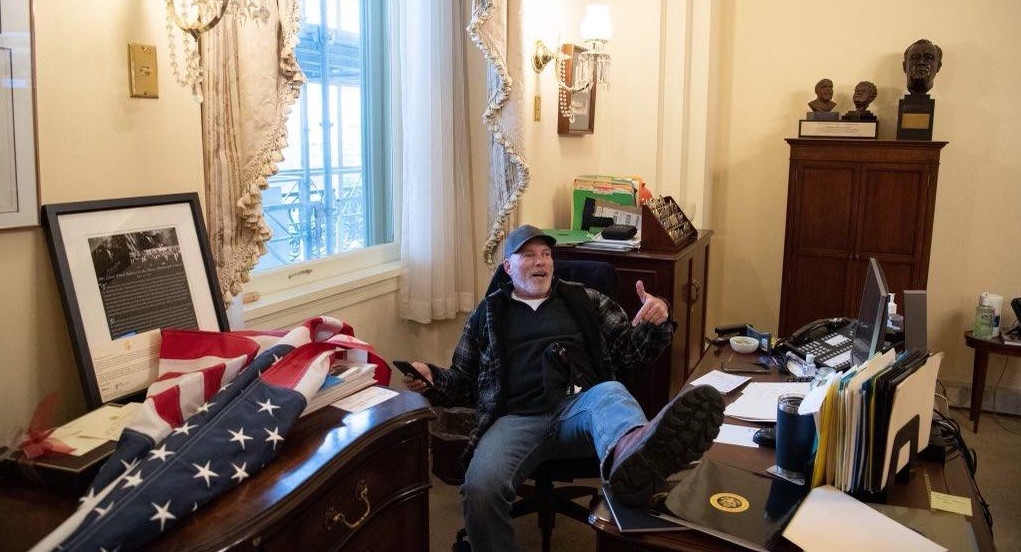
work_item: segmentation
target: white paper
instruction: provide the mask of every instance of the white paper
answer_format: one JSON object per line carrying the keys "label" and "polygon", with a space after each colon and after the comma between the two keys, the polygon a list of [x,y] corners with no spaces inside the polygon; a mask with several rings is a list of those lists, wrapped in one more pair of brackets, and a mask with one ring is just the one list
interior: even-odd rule
{"label": "white paper", "polygon": [[814,414],[818,413],[825,399],[829,386],[836,381],[838,375],[834,372],[829,374],[818,386],[810,390],[799,406],[798,415]]}
{"label": "white paper", "polygon": [[52,437],[75,449],[71,454],[75,456],[81,456],[109,441],[114,441],[118,440],[122,431],[133,418],[141,403],[130,403],[123,406],[107,405],[99,408],[58,428],[53,432]]}
{"label": "white paper", "polygon": [[762,382],[753,382],[746,387],[740,397],[725,408],[725,415],[748,421],[775,423],[777,418],[777,407],[779,396],[786,394],[808,394],[810,383]]}
{"label": "white paper", "polygon": [[718,370],[713,370],[691,382],[692,386],[705,385],[710,386],[718,390],[721,394],[726,394],[736,389],[751,379],[751,377],[728,374]]}
{"label": "white paper", "polygon": [[161,330],[152,330],[135,336],[126,336],[116,340],[98,341],[90,343],[93,366],[101,400],[105,402],[145,389],[158,378],[159,364],[159,350],[161,342]]}
{"label": "white paper", "polygon": [[842,552],[848,550],[867,550],[871,552],[946,552],[947,549],[913,531],[844,493],[832,486],[827,485],[812,489],[783,532],[783,536],[804,550],[814,552]]}
{"label": "white paper", "polygon": [[351,413],[356,413],[381,403],[398,395],[398,392],[379,386],[373,386],[331,404],[331,406],[344,410]]}
{"label": "white paper", "polygon": [[760,446],[752,440],[754,434],[759,428],[742,426],[731,424],[724,424],[720,427],[720,431],[714,442],[748,447],[757,448]]}

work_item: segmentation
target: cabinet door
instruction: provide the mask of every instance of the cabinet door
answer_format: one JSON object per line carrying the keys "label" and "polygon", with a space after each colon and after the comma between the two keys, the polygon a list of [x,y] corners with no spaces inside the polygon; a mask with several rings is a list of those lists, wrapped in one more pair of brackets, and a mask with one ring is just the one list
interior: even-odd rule
{"label": "cabinet door", "polygon": [[700,246],[691,257],[686,300],[688,304],[688,322],[686,330],[687,347],[686,356],[687,356],[683,381],[686,381],[699,360],[701,360],[704,349],[705,331],[705,318],[707,286],[708,250],[708,241],[704,246]]}
{"label": "cabinet door", "polygon": [[859,302],[868,258],[876,258],[884,273],[889,290],[900,296],[903,290],[925,288],[925,281],[917,278],[916,267],[921,264],[926,234],[926,207],[928,203],[928,168],[924,165],[902,165],[864,164],[861,184],[861,212],[855,250],[855,285],[851,288],[854,317]]}
{"label": "cabinet door", "polygon": [[857,165],[849,163],[804,162],[793,166],[788,215],[782,305],[781,334],[788,334],[807,322],[845,312],[850,299],[847,292],[852,258],[855,244],[855,221],[858,209],[858,198],[855,184],[860,171]]}
{"label": "cabinet door", "polygon": [[[672,264],[668,263],[647,261],[639,259],[628,259],[617,262],[618,290],[618,302],[630,317],[634,316],[641,307],[636,291],[636,282],[641,280],[647,293],[666,298],[674,307],[674,317],[682,320],[681,324],[686,324],[683,305],[678,303],[674,297],[673,288],[679,285],[671,273]],[[619,378],[631,392],[649,417],[653,417],[669,398],[668,390],[672,371],[683,371],[683,356],[678,358],[676,343],[680,334],[675,333],[674,342],[667,350],[650,365],[636,371],[618,373]]]}

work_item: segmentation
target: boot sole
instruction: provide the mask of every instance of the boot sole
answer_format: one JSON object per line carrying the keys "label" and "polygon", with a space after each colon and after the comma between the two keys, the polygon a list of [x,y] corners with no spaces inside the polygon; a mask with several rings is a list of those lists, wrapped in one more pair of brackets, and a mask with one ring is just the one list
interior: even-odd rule
{"label": "boot sole", "polygon": [[687,392],[675,401],[659,422],[655,430],[641,447],[617,467],[610,481],[610,486],[615,498],[628,505],[640,507],[649,506],[654,494],[662,490],[665,485],[665,479],[700,457],[710,447],[718,434],[724,418],[724,406],[722,398],[718,391],[709,386],[698,386]]}

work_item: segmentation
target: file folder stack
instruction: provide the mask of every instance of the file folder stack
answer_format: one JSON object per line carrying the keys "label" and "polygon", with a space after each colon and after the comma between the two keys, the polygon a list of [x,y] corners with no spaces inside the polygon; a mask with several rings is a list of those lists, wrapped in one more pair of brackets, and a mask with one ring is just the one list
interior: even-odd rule
{"label": "file folder stack", "polygon": [[928,444],[934,400],[935,383],[943,353],[931,354],[922,350],[897,355],[891,350],[845,372],[832,374],[804,400],[798,413],[814,415],[818,436],[812,486],[829,484],[851,494],[883,492],[892,476],[906,466],[911,458]]}

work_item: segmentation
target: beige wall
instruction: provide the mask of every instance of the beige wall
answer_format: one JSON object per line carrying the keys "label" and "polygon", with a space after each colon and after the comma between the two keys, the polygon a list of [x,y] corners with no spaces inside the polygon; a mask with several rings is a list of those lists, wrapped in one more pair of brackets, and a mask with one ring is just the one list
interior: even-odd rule
{"label": "beige wall", "polygon": [[[41,202],[46,203],[202,190],[199,105],[173,82],[166,45],[162,5],[125,0],[91,0],[79,2],[34,2],[37,102],[38,173]],[[37,401],[50,392],[61,391],[60,420],[83,411],[84,403],[57,288],[40,227],[0,231],[0,251],[4,252],[0,268],[0,306],[0,350],[4,351],[2,368],[5,384],[0,391],[0,427],[25,426]],[[158,44],[161,98],[157,101],[128,98],[127,42]]]}
{"label": "beige wall", "polygon": [[[970,326],[978,293],[987,290],[1009,297],[1021,295],[1021,248],[1017,247],[1018,211],[1021,206],[1021,160],[1016,149],[1021,140],[1021,105],[1014,99],[1021,86],[1021,70],[1016,39],[1021,3],[1010,1],[969,2],[920,0],[893,2],[873,0],[854,3],[796,1],[750,2],[731,0],[722,4],[719,117],[712,212],[716,236],[712,258],[709,324],[744,321],[775,331],[779,309],[789,148],[782,138],[796,136],[798,119],[804,116],[815,82],[824,76],[834,81],[839,110],[849,110],[851,93],[858,80],[870,80],[879,87],[879,97],[872,110],[879,115],[881,139],[892,137],[898,99],[906,90],[901,65],[903,50],[916,39],[929,38],[944,50],[944,64],[931,94],[936,100],[934,139],[950,141],[942,153],[928,281],[930,347],[947,352],[940,378],[970,382],[972,354],[963,344],[962,331]],[[989,378],[999,377],[1001,361],[994,361]],[[1021,382],[1016,370],[1003,381]]]}
{"label": "beige wall", "polygon": [[[679,112],[682,64],[683,35],[675,34],[675,27],[683,25],[684,10],[669,11],[668,3],[657,0],[616,0],[608,2],[612,13],[613,37],[605,49],[612,57],[610,87],[597,89],[595,131],[592,135],[557,135],[557,93],[552,64],[537,77],[530,69],[535,40],[540,39],[553,48],[559,38],[565,42],[582,44],[578,31],[587,0],[526,0],[522,2],[521,42],[527,71],[522,81],[526,103],[524,130],[525,154],[531,169],[532,183],[521,204],[520,220],[542,226],[567,227],[570,223],[569,196],[572,179],[581,174],[637,174],[643,176],[653,192],[681,197],[679,153],[664,155],[677,145],[681,131]],[[538,123],[531,120],[532,97],[537,86],[542,100],[542,119]],[[664,58],[664,51],[673,54]]]}

